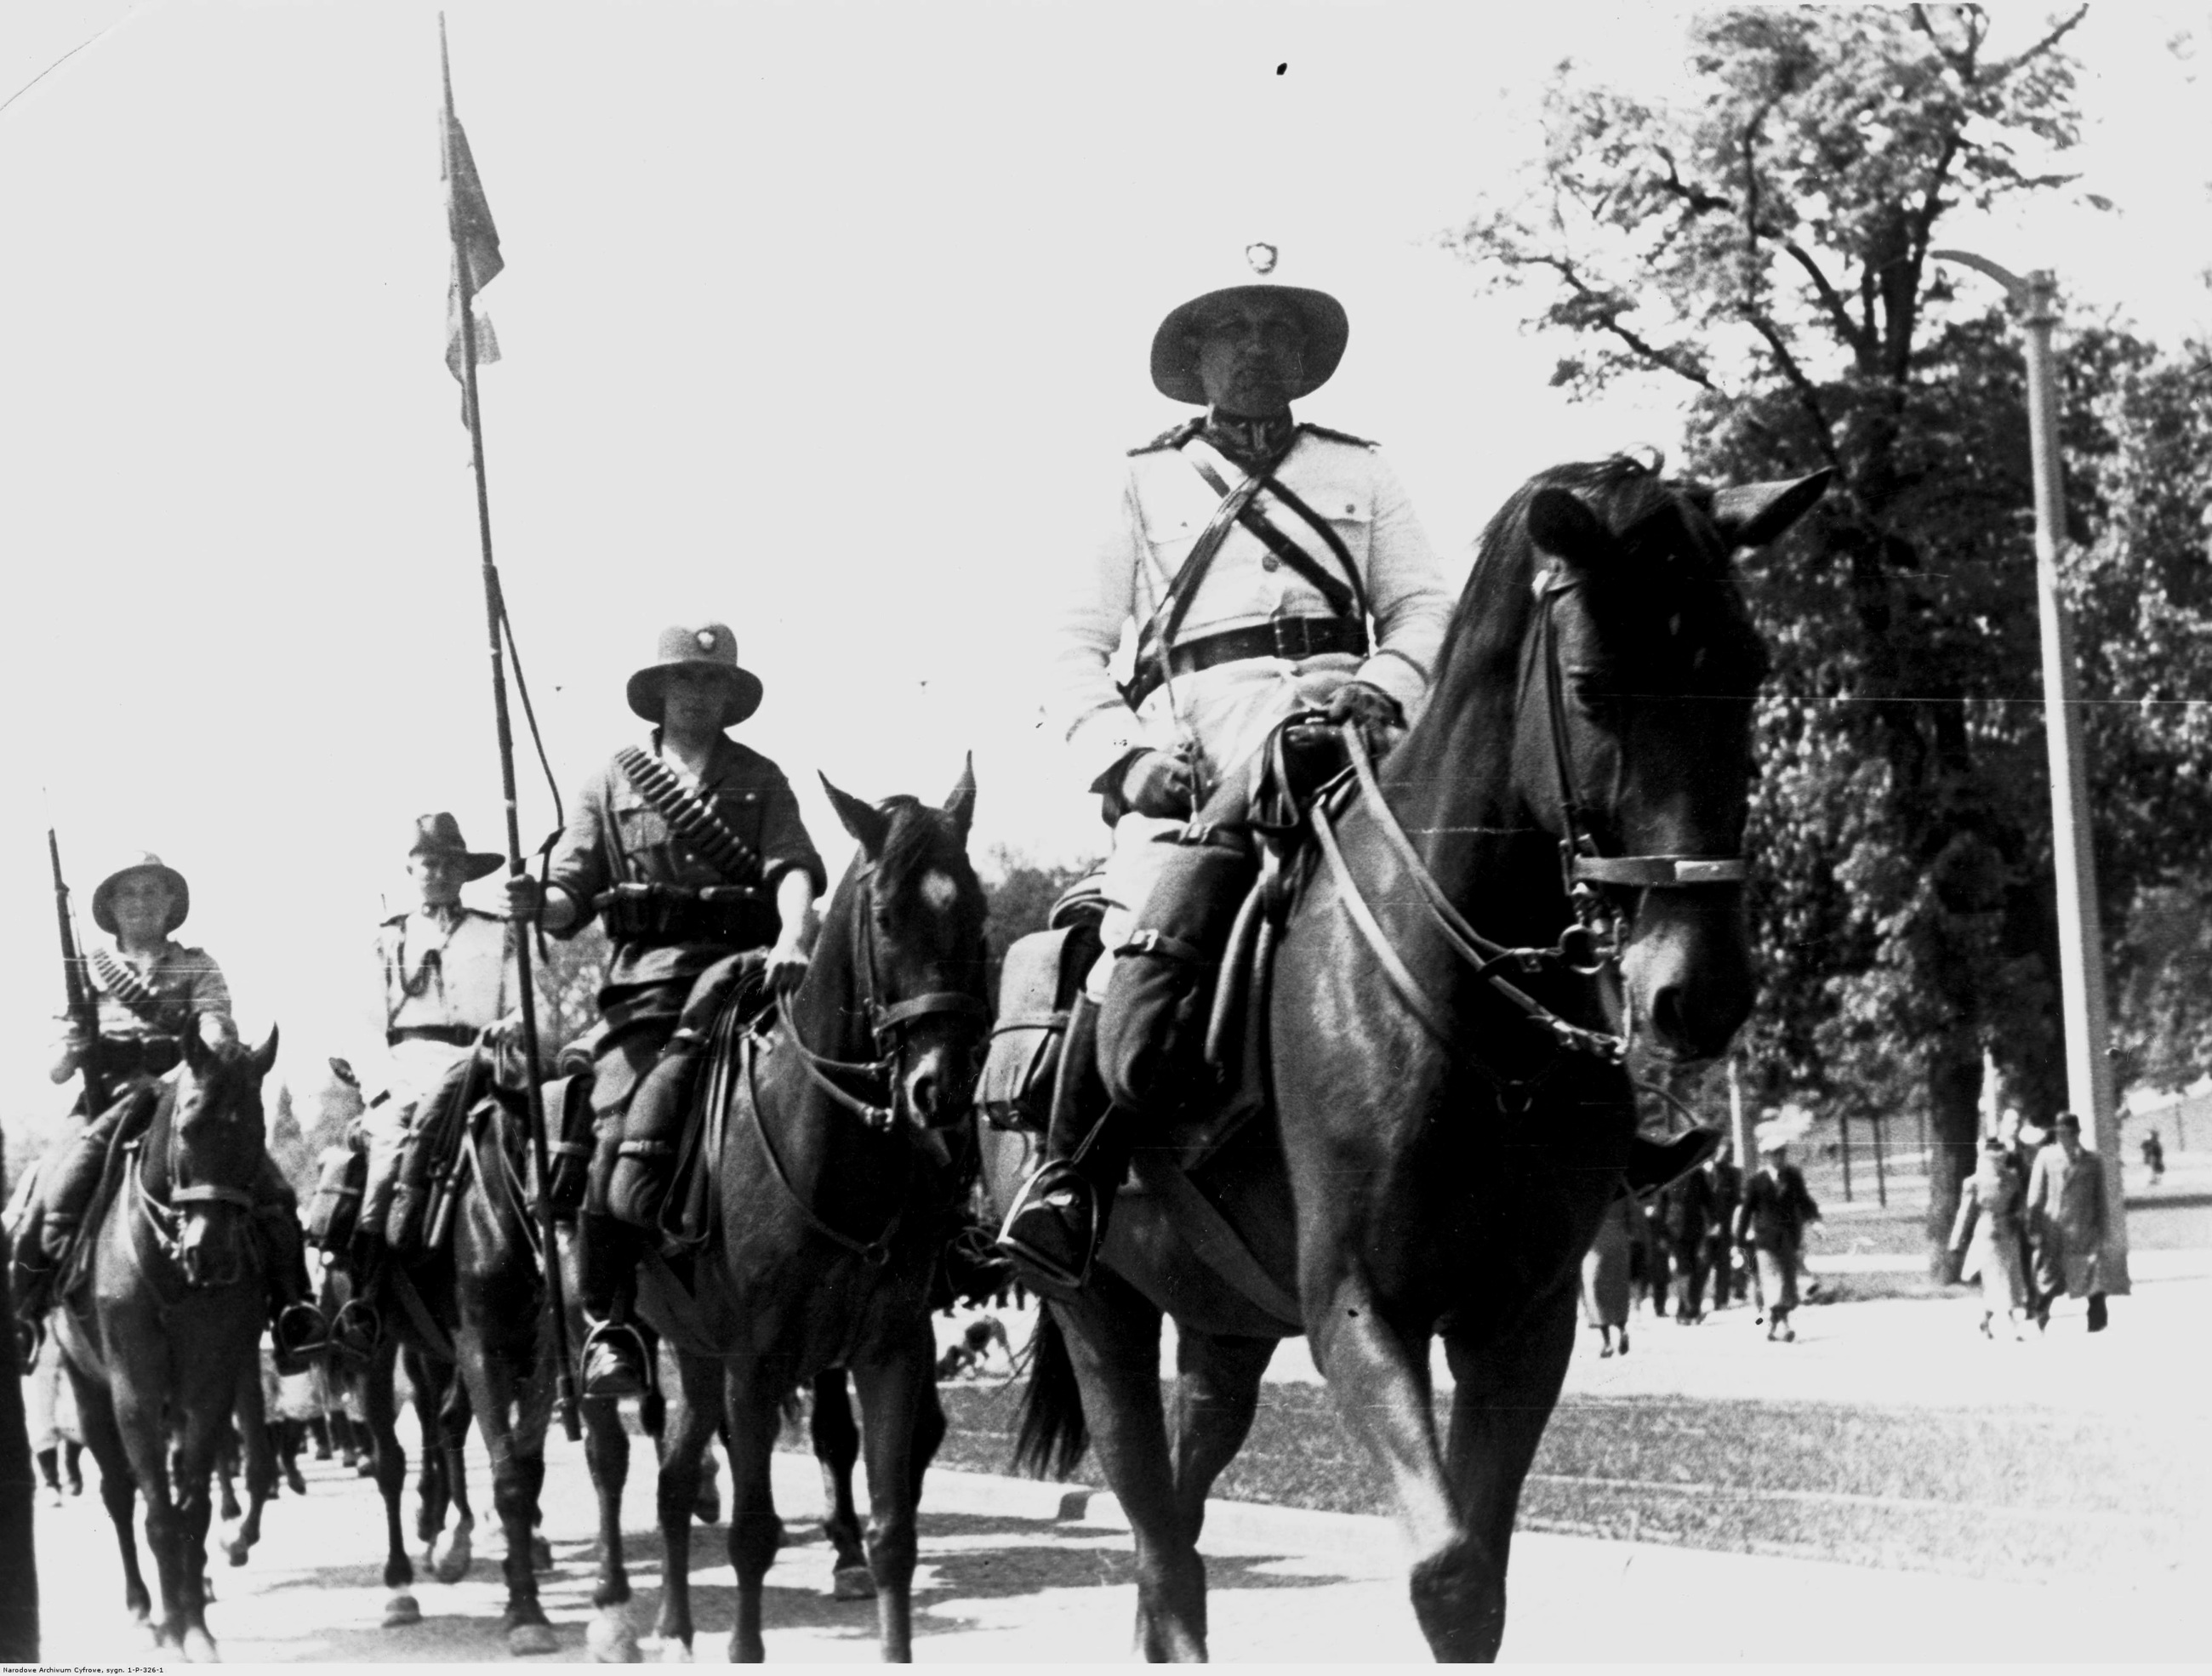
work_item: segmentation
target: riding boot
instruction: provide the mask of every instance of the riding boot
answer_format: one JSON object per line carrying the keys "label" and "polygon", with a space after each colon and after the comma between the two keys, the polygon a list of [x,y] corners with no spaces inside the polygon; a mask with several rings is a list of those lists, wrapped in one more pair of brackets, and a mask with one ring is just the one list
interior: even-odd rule
{"label": "riding boot", "polygon": [[579,1354],[580,1393],[586,1397],[643,1396],[647,1386],[645,1346],[628,1319],[634,1303],[635,1272],[644,1235],[608,1213],[586,1209],[580,1219],[580,1301],[586,1317],[587,1331]]}
{"label": "riding boot", "polygon": [[1068,1296],[1086,1286],[1114,1199],[1133,1146],[1127,1116],[1110,1103],[1096,1062],[1099,1005],[1087,995],[1079,995],[1071,1007],[1041,1161],[1015,1195],[996,1242],[1027,1280],[1046,1296]]}
{"label": "riding boot", "polygon": [[1717,1129],[1692,1128],[1664,1142],[1650,1140],[1639,1135],[1632,1139],[1626,1175],[1629,1192],[1638,1194],[1659,1191],[1693,1172],[1717,1152],[1724,1139]]}

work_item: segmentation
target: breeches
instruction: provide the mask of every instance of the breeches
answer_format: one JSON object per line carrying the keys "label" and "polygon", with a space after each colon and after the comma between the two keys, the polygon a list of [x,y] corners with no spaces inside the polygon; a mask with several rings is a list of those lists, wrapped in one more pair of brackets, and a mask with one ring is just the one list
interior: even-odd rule
{"label": "breeches", "polygon": [[595,1062],[592,1093],[594,1143],[583,1208],[589,1213],[609,1214],[609,1190],[629,1107],[637,1090],[677,1029],[680,1006],[690,986],[681,984],[668,1012],[635,1019],[602,1042]]}

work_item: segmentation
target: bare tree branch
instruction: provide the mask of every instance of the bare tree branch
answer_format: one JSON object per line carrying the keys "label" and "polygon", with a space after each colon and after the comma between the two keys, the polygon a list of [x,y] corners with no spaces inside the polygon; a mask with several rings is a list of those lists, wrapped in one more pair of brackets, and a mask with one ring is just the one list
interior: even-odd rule
{"label": "bare tree branch", "polygon": [[1575,295],[1596,305],[1592,323],[1615,337],[1653,367],[1671,373],[1714,394],[1724,394],[1698,367],[1654,343],[1620,321],[1618,307],[1608,301],[1605,293],[1585,281],[1571,258],[1540,252],[1499,253],[1498,259],[1514,266],[1538,266],[1551,269]]}
{"label": "bare tree branch", "polygon": [[2021,66],[2046,53],[2075,28],[2087,16],[2089,8],[2085,3],[2027,49],[1995,67],[1981,79],[1980,85],[1993,86],[2007,78]]}
{"label": "bare tree branch", "polygon": [[1844,475],[1831,421],[1818,391],[1795,357],[1774,322],[1760,312],[1747,307],[1738,312],[1767,343],[1776,364],[1814,426],[1823,458],[1841,476]]}
{"label": "bare tree branch", "polygon": [[1869,335],[1852,321],[1844,299],[1808,252],[1795,240],[1783,240],[1781,246],[1810,278],[1819,299],[1841,337],[1856,354],[1864,355],[1869,348]]}

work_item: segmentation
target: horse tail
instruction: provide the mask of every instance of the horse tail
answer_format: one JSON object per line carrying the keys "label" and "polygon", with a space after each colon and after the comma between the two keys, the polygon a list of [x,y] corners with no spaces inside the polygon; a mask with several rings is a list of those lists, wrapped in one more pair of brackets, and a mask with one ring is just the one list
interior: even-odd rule
{"label": "horse tail", "polygon": [[1079,1385],[1062,1330],[1049,1307],[1042,1307],[1030,1353],[1029,1381],[1024,1395],[1014,1457],[1015,1471],[1030,1476],[1067,1479],[1089,1447],[1090,1439]]}

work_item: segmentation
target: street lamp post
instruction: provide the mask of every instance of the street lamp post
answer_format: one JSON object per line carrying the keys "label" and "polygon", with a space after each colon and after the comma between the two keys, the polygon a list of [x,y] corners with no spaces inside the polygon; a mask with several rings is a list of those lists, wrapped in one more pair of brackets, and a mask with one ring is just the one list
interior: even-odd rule
{"label": "street lamp post", "polygon": [[2121,1143],[2109,1052],[2110,1039],[2094,850],[2071,622],[2058,587],[2058,562],[2066,535],[2051,335],[2057,319],[2056,278],[2047,269],[2020,277],[1990,259],[1960,250],[1930,251],[1931,257],[1981,270],[2005,287],[2026,327],[2025,349],[2036,520],[2036,569],[2052,811],[2063,1007],[2069,1106],[2087,1120],[2104,1168],[2107,1235],[2100,1266],[2103,1290],[2118,1296],[2130,1291]]}

